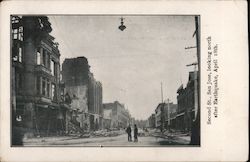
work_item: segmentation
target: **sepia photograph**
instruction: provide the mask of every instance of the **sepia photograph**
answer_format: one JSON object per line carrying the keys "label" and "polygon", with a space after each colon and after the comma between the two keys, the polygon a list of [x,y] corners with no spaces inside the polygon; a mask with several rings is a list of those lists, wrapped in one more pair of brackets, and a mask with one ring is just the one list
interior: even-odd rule
{"label": "sepia photograph", "polygon": [[131,15],[127,14],[119,15],[86,15],[11,15],[10,19],[11,25],[11,66],[11,147],[17,147],[66,146],[71,147],[75,146],[82,147],[113,147],[117,146],[142,147],[200,147],[200,141],[200,19],[200,15]]}

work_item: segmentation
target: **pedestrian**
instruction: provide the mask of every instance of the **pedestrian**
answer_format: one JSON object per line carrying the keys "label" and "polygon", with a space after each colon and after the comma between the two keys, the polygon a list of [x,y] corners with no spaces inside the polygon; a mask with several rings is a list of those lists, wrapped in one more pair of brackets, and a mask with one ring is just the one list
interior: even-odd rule
{"label": "pedestrian", "polygon": [[128,141],[132,141],[131,132],[131,128],[129,124],[126,130],[126,131],[128,135]]}
{"label": "pedestrian", "polygon": [[134,142],[138,142],[138,129],[136,123],[134,126]]}

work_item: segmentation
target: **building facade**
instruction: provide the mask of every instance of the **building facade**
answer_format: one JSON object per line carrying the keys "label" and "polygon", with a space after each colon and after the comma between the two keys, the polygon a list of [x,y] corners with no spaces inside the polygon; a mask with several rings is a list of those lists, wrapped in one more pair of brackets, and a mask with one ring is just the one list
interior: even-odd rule
{"label": "building facade", "polygon": [[198,99],[195,99],[197,94],[197,93],[195,89],[195,85],[198,84],[197,79],[197,75],[198,75],[197,71],[192,71],[194,72],[189,72],[189,79],[187,84],[185,88],[184,89],[182,84],[179,89],[177,91],[178,94],[177,99],[178,105],[176,119],[176,128],[182,131],[186,132],[190,132],[191,130],[191,128],[192,122],[195,116],[196,106],[197,104],[198,106]]}
{"label": "building facade", "polygon": [[88,92],[88,96],[89,102],[88,103],[90,118],[90,125],[91,129],[96,129],[94,130],[102,129],[103,125],[103,113],[102,96],[102,86],[101,82],[97,81],[96,80],[93,75],[93,73],[89,73],[89,79],[88,86],[89,88]]}
{"label": "building facade", "polygon": [[69,122],[74,124],[78,126],[82,129],[85,130],[89,130],[90,126],[88,112],[88,79],[89,69],[88,60],[84,57],[78,57],[80,58],[65,59],[62,65],[62,81],[65,85],[65,94],[67,98],[67,102],[71,105],[69,116]]}
{"label": "building facade", "polygon": [[65,85],[66,95],[70,98],[71,112],[71,122],[80,127],[82,130],[87,131],[97,130],[102,128],[102,123],[103,123],[102,119],[103,114],[102,105],[102,84],[98,81],[96,81],[93,75],[90,71],[90,66],[89,66],[87,58],[83,57],[73,58],[65,59],[62,65],[62,80]]}
{"label": "building facade", "polygon": [[18,125],[24,128],[26,133],[32,135],[48,135],[57,133],[61,133],[65,131],[65,115],[67,107],[61,105],[60,88],[60,53],[58,48],[58,44],[54,42],[54,38],[49,34],[52,29],[47,17],[17,16],[11,16],[12,26],[12,40],[11,44],[12,48],[12,91],[12,111],[13,127],[19,121]]}
{"label": "building facade", "polygon": [[165,103],[164,106],[164,116],[165,122],[164,126],[165,126],[164,128],[169,130],[172,129],[172,130],[176,128],[176,122],[177,108],[177,104],[172,103],[174,102],[169,102],[169,101]]}
{"label": "building facade", "polygon": [[164,123],[165,119],[165,115],[164,108],[165,103],[162,103],[158,104],[158,105],[155,110],[155,126],[156,128],[161,130],[162,131],[163,131],[165,122]]}
{"label": "building facade", "polygon": [[[103,110],[105,115],[103,119],[107,121],[107,119],[111,118],[110,123],[110,128],[115,128],[119,129],[121,128],[125,128],[129,125],[127,124],[131,124],[131,116],[128,110],[126,109],[125,109],[124,105],[120,103],[117,101],[113,102],[115,103],[107,103],[103,104]],[[112,117],[109,117],[110,116]]]}
{"label": "building facade", "polygon": [[[167,101],[169,102],[160,103],[155,110],[155,114],[151,115],[149,119],[151,120],[151,123],[155,124],[155,127],[161,130],[162,132],[165,128],[166,130],[175,129],[176,125],[177,106],[177,104],[172,104],[174,103]],[[152,119],[155,118],[155,123],[153,123]]]}
{"label": "building facade", "polygon": [[113,127],[111,127],[112,113],[112,108],[107,108],[109,107],[103,109],[103,128],[105,129],[109,129]]}
{"label": "building facade", "polygon": [[155,114],[151,114],[149,118],[148,119],[148,127],[151,128],[155,128],[156,126],[156,121]]}

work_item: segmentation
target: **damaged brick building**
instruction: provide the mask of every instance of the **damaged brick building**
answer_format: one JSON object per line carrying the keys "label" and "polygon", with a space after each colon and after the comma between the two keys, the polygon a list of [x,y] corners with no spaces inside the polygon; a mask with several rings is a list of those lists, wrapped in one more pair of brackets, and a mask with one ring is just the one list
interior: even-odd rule
{"label": "damaged brick building", "polygon": [[[52,30],[48,18],[44,16],[11,16],[12,28],[12,40],[11,38],[12,54],[11,58],[12,66],[11,76],[12,86],[12,128],[21,127],[24,129],[27,134],[34,135],[41,135],[62,134],[65,130],[65,116],[68,106],[61,101],[60,86],[60,53],[58,49],[58,44],[54,42],[54,38],[49,34]],[[15,134],[15,131],[11,132]]]}
{"label": "damaged brick building", "polygon": [[177,98],[178,106],[176,120],[176,128],[184,132],[189,132],[191,131],[192,123],[195,118],[195,113],[197,113],[198,97],[198,92],[195,88],[198,86],[199,82],[197,81],[198,75],[199,73],[196,71],[191,71],[193,72],[189,72],[189,77],[188,82],[185,88],[183,88],[183,85],[180,86],[177,91],[178,95]]}
{"label": "damaged brick building", "polygon": [[102,129],[103,118],[102,97],[102,84],[94,78],[94,74],[90,72],[90,67],[87,58],[83,57],[79,57],[75,58],[69,58],[65,59],[62,65],[62,80],[65,85],[65,90],[66,96],[70,97],[70,102],[69,102],[71,106],[70,111],[71,121],[81,129],[85,131],[90,131],[95,130]]}

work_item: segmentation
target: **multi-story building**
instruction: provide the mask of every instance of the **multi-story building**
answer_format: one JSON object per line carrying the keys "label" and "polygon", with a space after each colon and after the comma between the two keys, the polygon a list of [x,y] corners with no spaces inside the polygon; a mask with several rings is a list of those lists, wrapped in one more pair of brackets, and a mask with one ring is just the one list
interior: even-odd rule
{"label": "multi-story building", "polygon": [[175,129],[176,121],[175,122],[177,108],[177,104],[172,104],[174,103],[167,101],[169,102],[164,102],[159,104],[155,110],[155,115],[151,117],[154,118],[155,118],[155,127],[161,130],[162,132],[165,129]]}
{"label": "multi-story building", "polygon": [[89,125],[88,104],[88,79],[89,69],[88,60],[84,57],[77,57],[79,58],[75,58],[65,59],[62,65],[62,81],[65,85],[65,92],[66,96],[71,100],[67,102],[69,102],[71,106],[69,117],[70,121],[75,124],[79,126],[84,130],[88,130],[90,123]]}
{"label": "multi-story building", "polygon": [[39,16],[41,17],[25,16],[11,16],[12,26],[12,76],[12,112],[13,126],[15,126],[16,118],[20,121],[23,128],[30,134],[48,135],[52,133],[58,133],[64,131],[65,127],[65,107],[60,105],[61,101],[59,84],[60,80],[60,53],[58,49],[58,44],[54,42],[54,38],[49,34],[52,29],[47,17]]}
{"label": "multi-story building", "polygon": [[185,88],[184,89],[182,84],[180,87],[177,91],[178,94],[177,99],[178,105],[176,119],[176,128],[182,131],[188,132],[191,131],[191,127],[192,121],[193,120],[195,116],[196,106],[198,102],[197,98],[195,101],[195,95],[197,95],[197,91],[195,94],[195,83],[198,84],[197,80],[197,75],[198,75],[197,71],[192,71],[194,72],[189,72],[189,79],[187,84]]}
{"label": "multi-story building", "polygon": [[136,124],[138,128],[142,128],[145,129],[147,125],[147,120],[136,120],[135,123]]}
{"label": "multi-story building", "polygon": [[159,130],[163,131],[165,122],[163,121],[165,121],[164,108],[165,103],[160,103],[155,110],[155,124],[156,128],[161,129]]}
{"label": "multi-story building", "polygon": [[177,108],[177,104],[172,103],[174,102],[169,102],[169,99],[164,105],[164,117],[165,121],[164,125],[165,127],[163,128],[168,129],[175,129],[176,123],[176,116]]}
{"label": "multi-story building", "polygon": [[96,130],[102,128],[102,118],[103,114],[102,105],[102,84],[98,81],[96,81],[93,75],[90,71],[90,66],[89,66],[87,58],[83,57],[79,57],[75,58],[65,59],[62,66],[62,80],[65,84],[66,93],[71,100],[72,122],[80,126],[84,130]]}
{"label": "multi-story building", "polygon": [[[112,111],[111,116],[111,120],[110,127],[113,128],[126,128],[131,121],[130,122],[131,117],[129,111],[126,109],[125,109],[124,105],[120,103],[117,101],[113,102],[115,103],[107,103],[103,104],[104,115],[105,114],[106,114],[111,111]],[[106,116],[107,115],[103,116],[106,117]]]}
{"label": "multi-story building", "polygon": [[91,129],[96,129],[94,130],[102,129],[103,123],[103,113],[102,96],[102,86],[101,82],[97,81],[96,80],[93,75],[93,73],[89,73],[89,77],[88,88],[89,86],[88,95],[88,102],[90,118],[90,125]]}
{"label": "multi-story building", "polygon": [[106,107],[108,108],[103,109],[103,128],[106,129],[110,129],[111,127],[112,113],[112,108]]}

